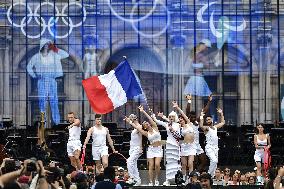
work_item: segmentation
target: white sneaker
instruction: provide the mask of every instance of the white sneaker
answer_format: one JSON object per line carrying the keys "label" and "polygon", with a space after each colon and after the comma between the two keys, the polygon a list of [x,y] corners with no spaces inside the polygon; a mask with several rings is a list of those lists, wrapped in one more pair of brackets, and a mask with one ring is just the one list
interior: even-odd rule
{"label": "white sneaker", "polygon": [[135,184],[135,180],[131,178],[127,180],[129,181],[125,182],[131,185],[134,184]]}
{"label": "white sneaker", "polygon": [[155,186],[159,186],[159,181],[157,180],[155,180]]}
{"label": "white sneaker", "polygon": [[149,182],[148,186],[153,186],[153,183],[151,182]]}
{"label": "white sneaker", "polygon": [[141,185],[141,181],[137,181],[133,186],[140,186]]}
{"label": "white sneaker", "polygon": [[170,186],[170,183],[167,179],[163,184],[163,186]]}

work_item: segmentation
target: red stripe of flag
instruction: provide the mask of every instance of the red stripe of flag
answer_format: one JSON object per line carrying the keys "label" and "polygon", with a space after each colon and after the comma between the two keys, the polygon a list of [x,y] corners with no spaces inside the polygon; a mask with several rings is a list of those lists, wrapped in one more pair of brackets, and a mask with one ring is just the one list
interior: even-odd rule
{"label": "red stripe of flag", "polygon": [[90,104],[92,108],[95,113],[104,114],[105,114],[113,110],[114,108],[113,104],[111,100],[108,96],[105,86],[101,84],[99,79],[98,76],[93,76],[82,81],[82,84],[84,88]]}

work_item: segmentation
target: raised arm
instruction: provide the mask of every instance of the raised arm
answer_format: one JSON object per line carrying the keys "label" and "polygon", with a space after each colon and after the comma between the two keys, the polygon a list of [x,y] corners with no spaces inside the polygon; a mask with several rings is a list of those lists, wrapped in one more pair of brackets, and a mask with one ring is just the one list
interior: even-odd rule
{"label": "raised arm", "polygon": [[113,153],[117,153],[119,152],[115,150],[113,141],[111,137],[108,129],[107,130],[107,139],[109,144],[112,149]]}
{"label": "raised arm", "polygon": [[168,117],[163,114],[163,112],[158,112],[157,115],[158,116],[160,117],[167,122],[169,122],[169,121]]}
{"label": "raised arm", "polygon": [[187,117],[190,117],[191,105],[191,101],[192,97],[190,94],[185,96],[188,102],[187,105],[186,109],[186,113]]}
{"label": "raised arm", "polygon": [[204,121],[204,115],[205,115],[203,111],[202,110],[200,117],[199,127],[206,133],[208,131],[208,127],[207,127],[203,125]]}
{"label": "raised arm", "polygon": [[155,115],[156,114],[153,114],[151,115],[153,119],[157,124],[162,126],[166,128],[167,128],[168,124],[168,122],[164,122],[157,119]]}
{"label": "raised arm", "polygon": [[219,123],[216,125],[214,126],[218,129],[221,128],[225,125],[225,121],[222,109],[218,108],[217,107],[217,111],[220,117],[220,123]]}
{"label": "raised arm", "polygon": [[80,120],[79,119],[75,119],[74,122],[75,123],[73,123],[67,127],[69,128],[68,129],[72,128],[74,126],[80,127],[81,125],[80,124]]}
{"label": "raised arm", "polygon": [[138,122],[136,123],[133,122],[130,120],[131,119],[125,116],[124,120],[133,127],[139,131],[137,132],[139,132],[143,135],[147,137],[148,137],[148,133],[142,129],[142,124],[141,126]]}
{"label": "raised arm", "polygon": [[87,135],[84,142],[83,148],[85,149],[87,144],[88,143],[93,131],[93,127],[92,127],[88,130]]}
{"label": "raised arm", "polygon": [[176,108],[181,115],[182,115],[186,122],[186,123],[190,123],[190,121],[188,117],[186,116],[182,110],[178,105],[176,101],[173,101],[172,104],[173,104],[173,108]]}
{"label": "raised arm", "polygon": [[[138,108],[140,111],[142,113],[146,116],[150,123],[152,127],[156,130],[158,130],[157,124],[156,123],[153,119],[144,109],[142,105],[141,104]],[[151,110],[150,110],[151,112],[153,111]]]}
{"label": "raised arm", "polygon": [[27,172],[27,166],[29,162],[30,164],[31,160],[25,160],[22,167],[18,170],[4,174],[0,176],[0,188],[4,188],[5,185],[12,182],[13,181],[14,181],[19,177]]}
{"label": "raised arm", "polygon": [[208,113],[212,99],[212,93],[209,97],[208,95],[208,101],[206,105],[203,109],[203,110],[205,114]]}

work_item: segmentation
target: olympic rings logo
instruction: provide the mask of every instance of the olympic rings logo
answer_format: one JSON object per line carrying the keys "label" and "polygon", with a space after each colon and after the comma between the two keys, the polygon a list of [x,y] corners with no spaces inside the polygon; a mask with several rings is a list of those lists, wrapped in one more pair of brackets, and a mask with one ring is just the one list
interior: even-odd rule
{"label": "olympic rings logo", "polygon": [[[72,32],[74,28],[81,26],[86,19],[86,15],[87,15],[85,7],[83,7],[80,3],[76,2],[71,2],[68,4],[64,5],[61,12],[59,10],[57,6],[50,2],[44,2],[40,4],[37,5],[33,12],[31,7],[27,4],[22,2],[17,2],[10,6],[7,11],[7,18],[10,24],[15,27],[20,28],[23,34],[27,37],[32,39],[39,38],[45,33],[46,29],[47,29],[52,37],[60,39],[68,37]],[[68,8],[68,5],[71,6],[77,6],[82,10],[83,14],[83,20],[76,24],[74,24],[72,20],[68,15],[69,14],[65,13]],[[18,24],[12,21],[11,15],[12,13],[12,9],[17,6],[21,6],[25,7],[28,12],[21,21],[20,24]],[[59,18],[61,18],[63,23],[69,28],[67,33],[63,35],[57,35],[53,30],[52,32],[52,27],[58,22]],[[41,31],[40,33],[36,35],[32,35],[28,34],[27,33],[25,29],[32,20],[34,18],[36,23],[41,27]],[[48,21],[46,22],[44,18],[40,16],[39,12],[42,6],[50,6],[55,12],[54,17],[50,17]],[[68,21],[66,19],[67,17]]]}
{"label": "olympic rings logo", "polygon": [[[119,14],[117,11],[115,11],[111,3],[111,0],[107,0],[107,3],[113,15],[119,19],[126,22],[130,23],[135,32],[146,38],[158,37],[164,33],[165,33],[171,22],[170,16],[170,12],[164,3],[163,3],[159,0],[154,0],[153,3],[152,8],[143,16],[141,18],[135,19],[134,16],[135,11],[138,9],[139,4],[141,4],[141,1],[137,1],[133,6],[130,13],[130,18],[126,18],[120,15]],[[161,5],[165,10],[167,14],[167,20],[166,24],[162,29],[162,30],[152,34],[148,34],[143,32],[139,30],[135,24],[138,22],[141,22],[145,20],[152,15],[157,8],[157,4],[161,4]]]}

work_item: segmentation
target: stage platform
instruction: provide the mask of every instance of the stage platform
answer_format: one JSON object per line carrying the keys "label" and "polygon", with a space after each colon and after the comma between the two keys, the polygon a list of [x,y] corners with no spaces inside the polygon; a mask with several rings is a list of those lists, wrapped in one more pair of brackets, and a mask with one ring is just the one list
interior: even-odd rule
{"label": "stage platform", "polygon": [[[252,186],[246,185],[244,186],[212,186],[212,189],[232,189],[230,188],[235,189],[263,189],[263,186]],[[190,188],[185,186],[180,187],[176,186],[140,186],[138,187],[132,187],[132,189],[185,189]]]}

